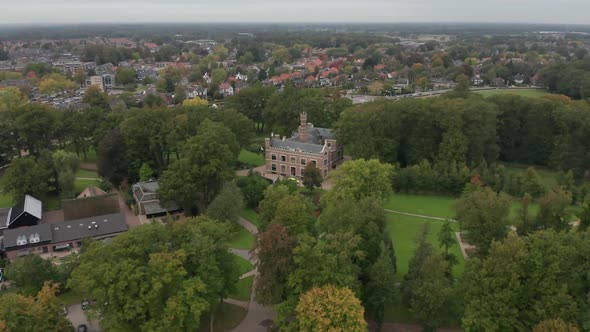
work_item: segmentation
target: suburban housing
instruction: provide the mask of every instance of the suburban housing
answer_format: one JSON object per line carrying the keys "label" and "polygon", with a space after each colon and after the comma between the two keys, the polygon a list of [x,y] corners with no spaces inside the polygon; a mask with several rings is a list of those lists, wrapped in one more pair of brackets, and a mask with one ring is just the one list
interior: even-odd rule
{"label": "suburban housing", "polygon": [[343,146],[337,142],[331,129],[315,127],[310,123],[307,122],[307,114],[303,111],[300,115],[300,125],[297,132],[294,132],[290,138],[283,137],[272,135],[272,137],[265,139],[266,172],[287,177],[302,178],[302,172],[305,168],[307,164],[312,163],[320,170],[323,177],[327,177],[330,170],[334,168],[343,161]]}

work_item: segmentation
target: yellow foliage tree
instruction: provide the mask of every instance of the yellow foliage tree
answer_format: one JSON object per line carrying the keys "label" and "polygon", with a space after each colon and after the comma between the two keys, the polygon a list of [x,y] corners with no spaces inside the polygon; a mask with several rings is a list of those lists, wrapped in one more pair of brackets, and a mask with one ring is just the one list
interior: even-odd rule
{"label": "yellow foliage tree", "polygon": [[208,101],[204,99],[199,98],[195,98],[193,99],[185,99],[182,104],[184,106],[190,107],[197,106],[206,106],[208,105]]}
{"label": "yellow foliage tree", "polygon": [[13,87],[0,88],[0,112],[10,110],[16,109],[26,104],[28,100],[27,96],[23,95],[21,91],[17,88]]}
{"label": "yellow foliage tree", "polygon": [[367,324],[364,318],[364,310],[360,301],[350,289],[337,287],[330,285],[313,288],[301,296],[298,304],[296,308],[296,314],[299,325],[301,331],[319,332],[320,331],[341,332],[339,331],[356,332],[367,331]]}
{"label": "yellow foliage tree", "polygon": [[52,94],[61,91],[68,90],[76,88],[76,83],[68,79],[64,76],[60,74],[50,74],[43,77],[43,78],[39,84],[39,91],[44,94]]}
{"label": "yellow foliage tree", "polygon": [[567,323],[559,318],[557,319],[550,319],[541,321],[540,323],[533,327],[533,332],[578,332],[579,330],[575,325]]}

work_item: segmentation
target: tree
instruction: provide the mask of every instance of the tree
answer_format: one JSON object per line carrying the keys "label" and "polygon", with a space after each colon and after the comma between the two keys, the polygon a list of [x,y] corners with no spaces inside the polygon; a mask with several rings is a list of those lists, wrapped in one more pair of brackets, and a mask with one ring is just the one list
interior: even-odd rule
{"label": "tree", "polygon": [[87,89],[83,97],[83,102],[89,104],[89,105],[98,107],[104,110],[109,110],[109,105],[108,96],[104,93],[100,87],[95,85],[90,85]]}
{"label": "tree", "polygon": [[313,223],[314,219],[312,213],[312,205],[308,200],[299,194],[289,195],[281,199],[276,206],[276,211],[271,223],[276,223],[281,225],[286,228],[290,235],[291,234],[297,236],[311,231],[313,227]]}
{"label": "tree", "polygon": [[4,189],[12,194],[13,200],[16,202],[23,200],[26,194],[27,194],[37,197],[44,197],[49,189],[50,174],[51,170],[49,169],[44,169],[31,158],[27,157],[28,158],[18,158],[13,160],[3,177]]}
{"label": "tree", "polygon": [[174,104],[184,104],[182,103],[186,100],[187,96],[185,88],[181,85],[177,85],[174,91],[174,95],[173,100]]}
{"label": "tree", "polygon": [[219,194],[215,197],[207,209],[207,215],[211,218],[221,221],[237,224],[244,206],[242,194],[239,188],[232,182],[225,183]]}
{"label": "tree", "polygon": [[43,77],[43,78],[39,83],[39,92],[45,94],[49,95],[66,90],[70,90],[76,88],[76,84],[73,81],[69,80],[64,76],[60,74],[55,73],[53,74],[49,74]]}
{"label": "tree", "polygon": [[128,166],[126,152],[126,146],[122,136],[118,129],[113,129],[110,133],[104,136],[98,145],[97,154],[98,175],[107,180],[117,187],[122,183],[127,176],[128,172]]}
{"label": "tree", "polygon": [[211,83],[215,85],[223,82],[227,79],[227,71],[222,68],[217,68],[212,71],[211,79]]}
{"label": "tree", "polygon": [[484,255],[488,251],[492,241],[503,239],[507,233],[508,220],[510,208],[510,199],[506,194],[502,193],[498,194],[488,187],[481,187],[473,184],[471,187],[467,187],[456,204],[457,218],[461,224],[462,230],[468,233],[470,243],[476,246],[479,254]]}
{"label": "tree", "polygon": [[106,330],[123,331],[137,330],[148,331],[178,331],[189,330],[199,325],[200,318],[230,293],[239,277],[239,272],[233,255],[229,251],[227,245],[229,230],[228,226],[205,217],[176,221],[167,225],[155,223],[136,228],[118,236],[108,243],[100,241],[89,241],[80,255],[80,265],[73,271],[69,284],[73,289],[95,300],[86,311],[90,319],[101,317],[101,326]]}
{"label": "tree", "polygon": [[87,74],[85,69],[81,68],[80,68],[76,70],[73,76],[73,80],[81,86],[83,86],[86,82],[87,78]]}
{"label": "tree", "polygon": [[28,102],[28,97],[23,94],[18,88],[10,87],[6,87],[4,88],[0,88],[0,112],[19,109],[23,106]]}
{"label": "tree", "polygon": [[57,282],[57,276],[55,267],[51,262],[36,255],[29,256],[20,257],[13,261],[6,269],[6,278],[15,283],[21,293],[28,295],[35,295],[41,290],[46,282]]}
{"label": "tree", "polygon": [[449,252],[449,248],[455,244],[455,235],[448,218],[443,224],[438,234],[438,238],[439,246],[444,249],[444,258],[447,262],[450,271],[454,265],[458,263],[457,258],[453,254]]}
{"label": "tree", "polygon": [[570,324],[566,322],[559,318],[555,319],[543,320],[533,327],[532,331],[535,332],[579,332],[579,330],[575,324]]}
{"label": "tree", "polygon": [[134,69],[130,67],[118,67],[115,76],[115,82],[119,85],[135,84],[136,82],[137,73],[136,73],[135,69]]}
{"label": "tree", "polygon": [[231,130],[235,135],[241,148],[247,148],[250,146],[252,138],[254,138],[253,122],[244,115],[240,113],[233,109],[226,108],[216,113],[220,122],[225,126]]}
{"label": "tree", "polygon": [[359,300],[350,289],[337,287],[330,285],[322,287],[314,287],[300,297],[296,310],[298,323],[301,331],[344,331],[359,332],[367,330],[367,324],[364,318],[364,310]]}
{"label": "tree", "polygon": [[205,99],[197,98],[193,98],[195,99],[185,99],[182,103],[183,106],[188,107],[207,106],[208,106],[208,101]]}
{"label": "tree", "polygon": [[286,186],[282,185],[275,184],[266,188],[263,195],[264,199],[260,200],[259,210],[259,214],[261,223],[260,228],[263,229],[267,226],[274,220],[278,205],[280,201],[290,195],[289,190]]}
{"label": "tree", "polygon": [[143,163],[139,171],[139,180],[142,181],[147,181],[153,178],[153,171],[149,164],[145,163]]}
{"label": "tree", "polygon": [[269,185],[269,181],[256,172],[249,172],[248,176],[244,177],[238,177],[236,181],[237,186],[239,187],[241,191],[247,207],[252,208],[257,208],[259,204],[263,197],[265,190]]}
{"label": "tree", "polygon": [[275,92],[275,88],[263,86],[259,83],[242,90],[234,96],[228,99],[228,106],[235,109],[239,112],[245,115],[256,124],[256,130],[259,132],[263,132],[265,128],[265,120],[263,113],[266,108],[268,102]]}
{"label": "tree", "polygon": [[171,163],[161,176],[160,181],[159,197],[162,202],[175,202],[181,206],[188,215],[205,211],[208,205],[218,193],[225,182],[233,177],[233,165],[237,159],[239,148],[233,133],[221,124],[206,120],[199,127],[198,134],[188,140],[182,149],[182,157]]}
{"label": "tree", "polygon": [[567,192],[560,188],[547,192],[544,196],[539,199],[539,211],[535,220],[535,229],[552,228],[559,231],[564,230],[569,228],[569,219],[570,214],[567,208],[571,205],[572,197],[571,193]]}
{"label": "tree", "polygon": [[395,273],[396,269],[394,263],[391,258],[391,252],[387,246],[382,243],[381,248],[381,253],[376,262],[370,268],[368,273],[369,279],[365,289],[365,306],[368,312],[374,315],[379,331],[381,330],[385,309],[393,303],[395,299],[396,293],[395,282],[396,284]]}
{"label": "tree", "polygon": [[58,290],[58,286],[54,284],[46,283],[35,297],[24,296],[17,293],[10,293],[3,295],[2,299],[3,305],[0,309],[0,330],[8,332],[23,332],[46,331],[50,332],[71,331],[73,328],[71,324],[60,308],[56,298],[56,294]]}
{"label": "tree", "polygon": [[265,305],[273,305],[285,300],[287,296],[287,281],[289,274],[295,269],[292,252],[297,243],[294,237],[289,234],[286,228],[279,224],[274,223],[268,226],[267,230],[259,234],[256,240],[256,249],[258,261],[258,270],[259,274],[257,282],[255,284],[255,293],[256,301]]}
{"label": "tree", "polygon": [[393,173],[393,167],[388,164],[382,163],[374,159],[370,160],[358,159],[359,160],[348,161],[338,168],[333,174],[334,189],[328,194],[331,194],[343,197],[349,196],[357,200],[367,197],[374,197],[381,200],[385,200],[390,197],[392,193],[391,182],[391,177]]}
{"label": "tree", "polygon": [[321,172],[313,163],[307,164],[302,173],[302,180],[303,184],[308,190],[312,191],[316,187],[321,187],[323,179]]}
{"label": "tree", "polygon": [[52,154],[53,168],[57,174],[58,190],[64,198],[73,198],[75,193],[75,175],[78,170],[80,163],[79,157],[75,153],[58,150]]}
{"label": "tree", "polygon": [[424,330],[435,330],[443,322],[444,318],[449,316],[449,308],[452,292],[452,287],[449,277],[449,268],[447,262],[438,254],[430,243],[427,238],[429,230],[426,226],[417,238],[418,245],[414,255],[410,260],[408,273],[404,277],[402,284],[403,300],[405,304],[409,306],[410,310],[422,325]]}

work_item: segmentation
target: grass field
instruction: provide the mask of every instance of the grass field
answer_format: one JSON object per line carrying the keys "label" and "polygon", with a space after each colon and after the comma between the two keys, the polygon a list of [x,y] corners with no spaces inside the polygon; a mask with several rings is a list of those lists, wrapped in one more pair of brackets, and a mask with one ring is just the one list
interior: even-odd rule
{"label": "grass field", "polygon": [[[394,194],[385,204],[385,208],[396,211],[434,217],[454,219],[455,215],[454,206],[459,198],[456,197],[429,195]],[[520,202],[514,201],[511,206],[510,213],[510,219],[515,221],[522,206]],[[538,211],[538,205],[534,203],[529,206],[529,212],[534,216]]]}
{"label": "grass field", "polygon": [[[214,316],[213,331],[220,332],[225,332],[230,331],[238,325],[245,317],[248,311],[244,308],[226,303],[220,304],[215,311]],[[198,330],[200,332],[210,332],[210,319],[208,314],[201,319],[200,326]]]}
{"label": "grass field", "polygon": [[254,278],[254,276],[249,276],[249,277],[239,280],[237,284],[236,285],[236,291],[228,295],[230,296],[227,297],[234,299],[242,301],[247,301],[249,300],[253,282]]}
{"label": "grass field", "polygon": [[241,150],[239,156],[238,155],[238,160],[242,163],[249,164],[247,165],[261,166],[265,164],[265,160],[263,155],[252,152],[245,150]]}
{"label": "grass field", "polygon": [[[426,223],[430,228],[429,239],[432,244],[439,249],[437,237],[444,221],[431,220],[401,215],[391,214],[388,217],[388,230],[390,235],[393,240],[394,247],[397,260],[397,276],[400,280],[407,273],[409,261],[412,257],[417,246],[415,239]],[[464,271],[464,260],[457,242],[450,250],[458,259],[459,263],[454,267],[452,272],[455,277],[459,277]],[[452,223],[452,227],[456,232],[459,228],[457,223]]]}
{"label": "grass field", "polygon": [[473,92],[483,95],[485,97],[489,97],[489,96],[506,94],[517,95],[525,97],[529,97],[538,98],[543,97],[549,93],[545,90],[541,89],[496,89],[492,90],[478,90]]}
{"label": "grass field", "polygon": [[99,178],[99,177],[96,171],[92,170],[80,169],[75,173],[76,178]]}
{"label": "grass field", "polygon": [[[550,190],[558,184],[558,172],[552,170],[540,168],[535,168],[538,175],[540,184],[544,186],[546,190]],[[524,175],[526,171],[529,166],[523,165],[514,165],[504,165],[507,175],[514,175],[520,173]]]}
{"label": "grass field", "polygon": [[252,223],[258,227],[260,227],[260,220],[257,212],[252,209],[248,208],[247,208],[242,211],[241,216]]}
{"label": "grass field", "polygon": [[12,195],[3,192],[1,193],[0,194],[0,208],[4,208],[13,206]]}
{"label": "grass field", "polygon": [[250,262],[245,259],[238,256],[235,256],[235,261],[239,268],[240,275],[242,275],[253,270],[254,267],[253,266]]}
{"label": "grass field", "polygon": [[241,249],[251,249],[254,243],[254,236],[244,228],[240,226],[237,227],[237,232],[233,238],[232,238],[228,244],[230,248]]}

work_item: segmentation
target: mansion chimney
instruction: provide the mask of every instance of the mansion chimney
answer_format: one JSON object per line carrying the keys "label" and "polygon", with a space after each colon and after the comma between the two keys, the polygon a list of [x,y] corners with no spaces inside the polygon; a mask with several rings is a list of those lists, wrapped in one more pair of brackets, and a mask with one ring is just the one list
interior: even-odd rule
{"label": "mansion chimney", "polygon": [[307,143],[308,138],[307,127],[307,116],[306,112],[301,112],[300,115],[299,137],[299,141],[303,143]]}

